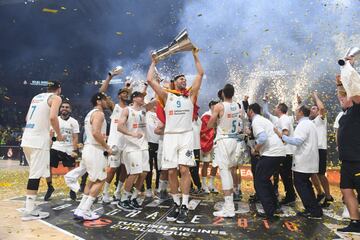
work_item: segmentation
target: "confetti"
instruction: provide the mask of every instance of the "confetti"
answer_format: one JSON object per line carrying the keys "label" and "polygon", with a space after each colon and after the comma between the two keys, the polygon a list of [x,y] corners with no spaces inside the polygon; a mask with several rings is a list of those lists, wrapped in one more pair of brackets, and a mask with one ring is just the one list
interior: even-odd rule
{"label": "confetti", "polygon": [[202,16],[202,15],[201,13],[196,16],[200,17]]}
{"label": "confetti", "polygon": [[61,8],[62,10],[66,10],[66,8],[62,6]]}
{"label": "confetti", "polygon": [[123,35],[123,32],[116,32],[116,35],[120,35],[119,36]]}
{"label": "confetti", "polygon": [[55,9],[43,8],[42,11],[45,12],[46,12],[55,14],[59,11]]}

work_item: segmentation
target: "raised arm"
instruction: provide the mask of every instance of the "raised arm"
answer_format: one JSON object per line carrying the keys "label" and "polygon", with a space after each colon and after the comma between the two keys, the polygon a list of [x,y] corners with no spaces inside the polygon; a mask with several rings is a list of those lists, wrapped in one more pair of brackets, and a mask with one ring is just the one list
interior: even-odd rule
{"label": "raised arm", "polygon": [[198,54],[199,50],[198,48],[194,48],[192,52],[194,57],[195,66],[197,70],[197,74],[193,82],[191,90],[191,97],[193,101],[194,103],[194,101],[197,96],[201,86],[202,80],[204,73],[204,71],[200,62]]}
{"label": "raised arm", "polygon": [[167,97],[167,92],[161,87],[159,82],[154,79],[154,75],[155,71],[156,62],[155,58],[152,58],[152,61],[147,74],[147,82],[154,91],[159,98],[165,103],[166,103]]}
{"label": "raised arm", "polygon": [[313,92],[313,98],[316,105],[318,107],[321,118],[324,119],[325,117],[326,111],[325,107],[323,103],[318,96],[316,92]]}
{"label": "raised arm", "polygon": [[99,90],[99,92],[105,92],[107,91],[111,80],[113,76],[109,74],[108,74],[106,79],[105,80],[102,84]]}
{"label": "raised arm", "polygon": [[223,108],[223,105],[220,103],[219,103],[215,105],[214,109],[210,118],[207,125],[208,128],[215,128],[216,126],[217,119],[220,117],[220,114]]}

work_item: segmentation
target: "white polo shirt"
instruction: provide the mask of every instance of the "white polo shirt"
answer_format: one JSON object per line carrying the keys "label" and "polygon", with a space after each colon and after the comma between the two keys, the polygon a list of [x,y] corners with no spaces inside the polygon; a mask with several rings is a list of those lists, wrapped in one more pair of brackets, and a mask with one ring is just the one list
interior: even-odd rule
{"label": "white polo shirt", "polygon": [[260,155],[262,156],[277,157],[282,157],[286,156],[285,146],[284,145],[281,139],[275,134],[274,130],[274,126],[271,122],[271,121],[257,114],[253,117],[252,122],[252,127],[255,138],[262,132],[265,132],[267,136],[267,140],[266,141],[260,150]]}
{"label": "white polo shirt", "polygon": [[[284,114],[279,118],[278,122],[277,127],[280,131],[287,130],[288,130],[289,134],[288,136],[291,137],[293,137],[294,133],[294,122],[293,117]],[[285,144],[286,154],[289,155],[293,155],[295,150],[295,146],[289,144]]]}
{"label": "white polo shirt", "polygon": [[313,121],[315,124],[318,137],[318,149],[327,149],[327,118],[321,119],[320,115],[318,115]]}
{"label": "white polo shirt", "polygon": [[296,147],[296,149],[294,153],[292,170],[297,172],[306,173],[318,173],[319,167],[318,139],[316,128],[315,124],[308,118],[304,116],[299,122],[294,132],[294,138],[298,138],[304,141],[301,145]]}

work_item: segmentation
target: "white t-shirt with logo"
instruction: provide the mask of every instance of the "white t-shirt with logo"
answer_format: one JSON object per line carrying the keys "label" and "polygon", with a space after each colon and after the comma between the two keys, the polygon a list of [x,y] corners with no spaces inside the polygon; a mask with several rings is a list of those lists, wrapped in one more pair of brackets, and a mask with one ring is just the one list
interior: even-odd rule
{"label": "white t-shirt with logo", "polygon": [[146,130],[147,134],[148,142],[153,143],[159,143],[159,141],[160,135],[155,134],[154,131],[156,127],[157,127],[159,123],[159,119],[157,117],[156,113],[151,111],[148,111],[146,114]]}
{"label": "white t-shirt with logo", "polygon": [[327,118],[322,119],[319,114],[313,121],[316,127],[316,129],[318,137],[318,145],[319,143],[318,149],[327,149]]}
{"label": "white t-shirt with logo", "polygon": [[274,126],[271,122],[271,121],[257,114],[253,117],[252,122],[252,127],[255,138],[262,132],[265,132],[267,136],[267,140],[266,141],[260,150],[260,155],[262,156],[277,157],[282,157],[286,156],[285,146],[284,145],[282,141],[276,134],[274,131]]}
{"label": "white t-shirt with logo", "polygon": [[298,138],[304,141],[302,145],[296,147],[296,149],[294,153],[292,170],[297,172],[308,173],[317,173],[319,169],[319,163],[318,142],[318,138],[315,124],[307,118],[302,118],[299,122],[294,132],[294,138]]}
{"label": "white t-shirt with logo", "polygon": [[131,152],[136,151],[147,150],[148,148],[148,143],[146,133],[146,112],[145,108],[141,108],[140,110],[137,110],[130,106],[129,108],[128,106],[128,118],[126,124],[128,131],[132,133],[140,133],[144,136],[140,138],[140,139],[136,137],[125,135],[124,136],[124,144],[125,142],[124,151],[127,152]]}
{"label": "white t-shirt with logo", "polygon": [[110,127],[109,135],[107,143],[110,146],[116,145],[117,146],[122,150],[124,146],[124,143],[123,134],[117,130],[118,122],[119,119],[122,113],[122,112],[125,108],[120,107],[119,104],[116,104],[114,108],[110,117],[111,120]]}
{"label": "white t-shirt with logo", "polygon": [[80,133],[78,121],[70,116],[67,120],[62,119],[60,116],[58,117],[59,123],[60,131],[65,140],[63,141],[54,141],[51,148],[59,151],[64,152],[70,155],[72,153],[73,147],[73,134],[77,134]]}

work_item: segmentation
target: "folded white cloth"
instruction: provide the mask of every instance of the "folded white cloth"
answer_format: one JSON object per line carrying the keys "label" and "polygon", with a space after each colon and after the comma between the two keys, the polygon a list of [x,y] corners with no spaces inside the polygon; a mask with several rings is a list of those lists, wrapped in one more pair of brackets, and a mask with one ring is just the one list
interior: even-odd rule
{"label": "folded white cloth", "polygon": [[360,96],[360,76],[358,72],[353,68],[351,64],[347,61],[345,65],[341,67],[341,81],[344,87],[347,94],[347,97]]}

